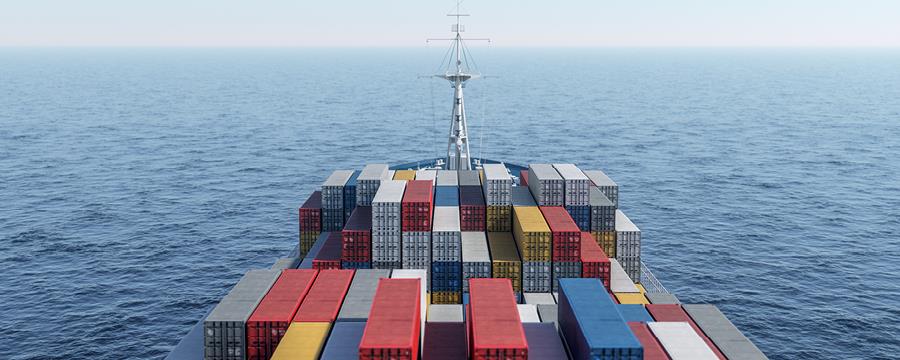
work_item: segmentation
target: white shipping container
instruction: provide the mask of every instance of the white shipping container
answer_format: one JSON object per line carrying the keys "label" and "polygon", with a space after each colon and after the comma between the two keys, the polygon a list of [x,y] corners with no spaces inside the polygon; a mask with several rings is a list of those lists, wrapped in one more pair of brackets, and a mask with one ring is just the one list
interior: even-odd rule
{"label": "white shipping container", "polygon": [[610,289],[615,293],[638,293],[640,292],[632,280],[620,264],[618,260],[614,259],[610,259],[611,274],[610,275]]}
{"label": "white shipping container", "polygon": [[525,293],[524,295],[525,303],[535,305],[552,304],[556,304],[555,298],[553,297],[552,293],[547,292],[543,293]]}
{"label": "white shipping container", "polygon": [[463,323],[463,306],[460,304],[433,304],[429,306],[429,310],[427,316],[427,322],[440,322]]}
{"label": "white shipping container", "polygon": [[505,165],[501,164],[483,164],[484,176],[484,180],[483,189],[485,197],[486,205],[490,206],[495,205],[511,205],[511,190],[513,181]]}
{"label": "white shipping container", "polygon": [[467,232],[461,232],[462,248],[463,292],[468,292],[468,279],[475,278],[489,278],[492,276],[491,267],[491,260],[486,236],[484,232]]}
{"label": "white shipping container", "polygon": [[648,322],[647,324],[654,336],[658,339],[660,343],[672,360],[718,360],[717,356],[687,322]]}
{"label": "white shipping container", "polygon": [[388,173],[388,165],[384,164],[369,164],[364,167],[357,179],[357,186],[356,190],[357,198],[357,206],[371,206],[372,200],[377,192],[381,182],[385,180],[389,180]]}
{"label": "white shipping container", "polygon": [[517,304],[520,320],[523,323],[537,323],[541,322],[540,316],[539,316],[536,305],[528,304]]}
{"label": "white shipping container", "polygon": [[529,164],[528,186],[531,192],[539,206],[564,206],[564,183],[563,179],[551,165],[547,164]]}
{"label": "white shipping container", "polygon": [[437,170],[436,186],[459,186],[458,178],[458,174],[456,170]]}
{"label": "white shipping container", "polygon": [[594,185],[601,189],[606,196],[611,201],[618,207],[618,197],[619,189],[617,184],[602,171],[598,170],[590,170],[588,171],[584,171],[585,175],[589,178]]}
{"label": "white shipping container", "polygon": [[435,206],[434,210],[432,234],[432,261],[461,261],[461,235],[460,228],[459,207],[451,207]]}
{"label": "white shipping container", "polygon": [[353,170],[336,170],[330,175],[322,185],[322,194],[323,208],[330,209],[343,209],[343,189],[347,182],[353,174]]}
{"label": "white shipping container", "polygon": [[589,189],[592,183],[589,179],[578,167],[573,164],[553,164],[554,167],[564,180],[564,202],[565,206],[584,206],[589,204]]}
{"label": "white shipping container", "polygon": [[437,171],[435,170],[417,170],[415,180],[432,180],[433,185],[437,177]]}
{"label": "white shipping container", "polygon": [[620,210],[615,210],[616,220],[615,224],[616,232],[616,257],[628,275],[633,279],[639,280],[640,272],[641,244],[641,230]]}
{"label": "white shipping container", "polygon": [[406,185],[406,181],[396,180],[389,180],[382,183],[372,201],[372,217],[373,231],[391,231],[396,232],[398,236],[401,228],[401,203]]}

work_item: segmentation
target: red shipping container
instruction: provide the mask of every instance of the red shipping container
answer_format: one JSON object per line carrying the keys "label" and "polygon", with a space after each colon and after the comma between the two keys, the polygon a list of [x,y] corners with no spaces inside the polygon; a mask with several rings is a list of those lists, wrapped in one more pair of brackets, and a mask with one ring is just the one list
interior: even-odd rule
{"label": "red shipping container", "polygon": [[609,292],[610,289],[610,279],[611,269],[610,260],[601,247],[596,242],[589,232],[581,232],[581,249],[582,273],[582,277],[587,278],[600,278]]}
{"label": "red shipping container", "polygon": [[528,170],[526,169],[520,171],[520,186],[528,187]]}
{"label": "red shipping container", "polygon": [[401,205],[401,231],[431,231],[432,226],[433,206],[433,184],[431,180],[412,180],[407,182]]}
{"label": "red shipping container", "polygon": [[641,322],[628,322],[628,326],[631,328],[632,332],[640,342],[643,348],[643,360],[671,360],[656,338],[645,323]]}
{"label": "red shipping container", "polygon": [[317,270],[301,269],[286,269],[282,273],[259,304],[248,320],[247,325],[247,358],[251,360],[268,360],[272,355],[291,322],[297,310],[311,287],[318,272]]}
{"label": "red shipping container", "polygon": [[364,360],[384,359],[399,360],[415,360],[419,358],[421,322],[421,283],[419,279],[383,279],[379,280],[369,317],[366,323],[363,335],[359,345],[359,359]]}
{"label": "red shipping container", "polygon": [[517,308],[516,300],[510,280],[499,278],[474,278],[469,280],[470,303],[469,316],[471,333],[470,340],[472,360],[491,359],[528,360],[528,346]]}
{"label": "red shipping container", "polygon": [[372,226],[372,208],[367,206],[356,206],[344,227],[342,233],[343,238],[342,245],[341,260],[347,262],[371,262]]}
{"label": "red shipping container", "polygon": [[299,209],[299,230],[302,232],[307,231],[318,232],[322,231],[321,220],[322,196],[321,191],[314,191]]}
{"label": "red shipping container", "polygon": [[540,209],[552,233],[552,259],[554,262],[559,261],[581,261],[580,251],[581,245],[581,231],[564,207],[553,207],[547,206]]}
{"label": "red shipping container", "polygon": [[715,345],[694,322],[679,304],[647,304],[646,309],[655,320],[661,322],[687,322],[704,341],[712,351],[716,354],[719,359],[725,360],[726,358]]}
{"label": "red shipping container", "polygon": [[354,274],[354,270],[320,270],[312,286],[308,292],[291,322],[333,322],[337,316],[342,304],[344,297],[348,290]]}
{"label": "red shipping container", "polygon": [[483,195],[482,187],[478,186],[462,186],[459,188],[460,196],[460,223],[461,231],[485,231],[486,223],[486,207]]}
{"label": "red shipping container", "polygon": [[341,264],[342,234],[338,232],[330,232],[320,251],[313,260],[313,268],[321,270],[330,269],[341,269]]}

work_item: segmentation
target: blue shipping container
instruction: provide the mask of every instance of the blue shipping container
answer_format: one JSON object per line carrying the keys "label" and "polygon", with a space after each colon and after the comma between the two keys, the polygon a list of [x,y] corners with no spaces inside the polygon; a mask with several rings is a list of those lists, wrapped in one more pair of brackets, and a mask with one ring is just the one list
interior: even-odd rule
{"label": "blue shipping container", "polygon": [[366,326],[366,322],[344,322],[340,320],[334,324],[320,358],[322,360],[357,360],[359,357],[359,346]]}
{"label": "blue shipping container", "polygon": [[616,307],[620,314],[626,322],[652,322],[654,321],[651,315],[647,311],[643,305],[639,304],[618,304]]}
{"label": "blue shipping container", "polygon": [[435,189],[434,206],[459,206],[459,192],[458,187],[452,186],[436,186]]}
{"label": "blue shipping container", "polygon": [[462,283],[462,269],[461,262],[433,262],[431,272],[431,291],[452,291],[456,292],[461,291]]}
{"label": "blue shipping container", "polygon": [[590,206],[584,205],[586,206],[567,206],[565,207],[567,211],[578,226],[581,231],[591,231],[590,220]]}
{"label": "blue shipping container", "polygon": [[639,360],[643,359],[643,349],[639,341],[633,334],[599,279],[575,278],[559,279],[559,307],[558,318],[559,326],[569,346],[574,360],[618,359]]}
{"label": "blue shipping container", "polygon": [[322,209],[322,221],[323,231],[339,231],[343,229],[344,223],[344,213],[343,209]]}
{"label": "blue shipping container", "polygon": [[343,198],[344,204],[343,208],[344,212],[344,221],[350,218],[351,214],[355,207],[357,202],[356,195],[356,191],[357,179],[362,171],[356,169],[353,174],[346,183],[343,188]]}
{"label": "blue shipping container", "polygon": [[312,269],[313,261],[323,247],[327,239],[331,232],[321,232],[317,239],[301,263],[298,268],[301,269]]}
{"label": "blue shipping container", "polygon": [[353,262],[343,261],[341,265],[343,270],[344,269],[372,269],[371,262]]}

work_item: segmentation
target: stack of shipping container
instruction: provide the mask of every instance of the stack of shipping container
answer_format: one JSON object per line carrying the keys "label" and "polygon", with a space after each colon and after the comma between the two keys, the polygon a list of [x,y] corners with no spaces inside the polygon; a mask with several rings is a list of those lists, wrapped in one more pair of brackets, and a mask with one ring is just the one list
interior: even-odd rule
{"label": "stack of shipping container", "polygon": [[402,268],[401,248],[402,244],[401,237],[402,233],[401,206],[406,185],[406,181],[396,180],[382,182],[372,202],[372,268],[385,269]]}
{"label": "stack of shipping container", "polygon": [[506,167],[501,164],[485,164],[483,167],[483,190],[486,207],[486,231],[491,232],[509,232],[511,229],[511,190],[513,183],[512,177],[510,176]]}

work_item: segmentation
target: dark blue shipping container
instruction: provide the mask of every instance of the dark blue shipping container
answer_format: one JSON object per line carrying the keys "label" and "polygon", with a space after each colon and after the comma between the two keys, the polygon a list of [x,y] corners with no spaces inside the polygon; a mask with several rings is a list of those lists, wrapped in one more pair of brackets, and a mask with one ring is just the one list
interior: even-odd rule
{"label": "dark blue shipping container", "polygon": [[462,285],[462,269],[461,262],[433,262],[431,272],[431,291],[461,291]]}
{"label": "dark blue shipping container", "polygon": [[591,231],[590,218],[590,206],[584,205],[586,206],[567,206],[565,207],[567,211],[578,226],[581,231]]}
{"label": "dark blue shipping container", "polygon": [[639,304],[618,304],[616,307],[620,314],[626,322],[652,322],[654,321],[651,315],[647,311],[643,305]]}
{"label": "dark blue shipping container", "polygon": [[553,323],[522,323],[524,329],[528,345],[528,360],[551,360],[568,359],[565,348],[560,337],[559,333]]}
{"label": "dark blue shipping container", "polygon": [[459,206],[459,188],[454,186],[435,186],[434,206]]}
{"label": "dark blue shipping container", "polygon": [[323,231],[339,231],[343,228],[345,219],[343,209],[322,209],[322,227]]}
{"label": "dark blue shipping container", "polygon": [[301,269],[312,269],[314,259],[319,253],[323,247],[327,239],[331,232],[321,232],[317,239],[301,263],[298,268]]}
{"label": "dark blue shipping container", "polygon": [[343,261],[341,265],[343,270],[344,269],[371,269],[372,267],[371,262],[353,262]]}
{"label": "dark blue shipping container", "polygon": [[466,325],[462,322],[457,323],[441,322],[429,322],[425,324],[424,334],[425,333],[422,359],[435,360],[455,360],[468,358],[467,352]]}
{"label": "dark blue shipping container", "polygon": [[344,213],[343,220],[349,219],[355,207],[357,202],[356,195],[356,191],[357,179],[362,171],[356,170],[353,174],[349,179],[343,188],[343,199],[344,203],[343,207]]}
{"label": "dark blue shipping container", "polygon": [[359,345],[365,329],[366,322],[344,322],[339,320],[334,324],[320,358],[322,360],[357,360],[359,357]]}
{"label": "dark blue shipping container", "polygon": [[559,305],[558,320],[560,329],[564,336],[574,360],[621,359],[643,360],[643,349],[639,341],[633,334],[599,279],[575,278],[559,279]]}

